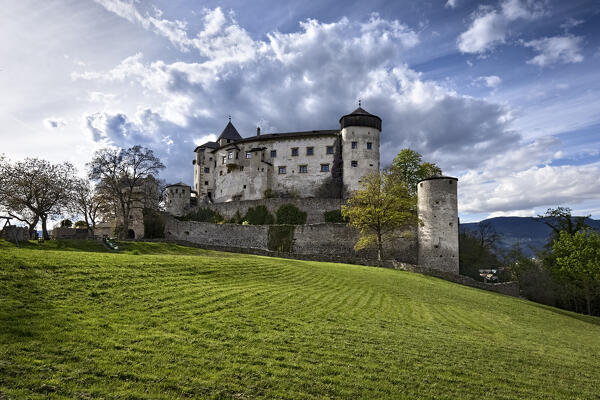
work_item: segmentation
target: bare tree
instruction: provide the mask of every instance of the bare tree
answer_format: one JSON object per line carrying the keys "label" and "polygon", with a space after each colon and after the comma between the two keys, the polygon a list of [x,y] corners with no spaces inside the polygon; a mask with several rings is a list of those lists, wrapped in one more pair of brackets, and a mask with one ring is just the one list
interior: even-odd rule
{"label": "bare tree", "polygon": [[97,191],[92,182],[88,179],[80,179],[75,182],[72,197],[72,207],[75,212],[82,215],[87,226],[92,235],[94,234],[95,228],[101,214],[102,208],[105,204],[105,199]]}
{"label": "bare tree", "polygon": [[8,214],[12,217],[27,224],[32,236],[39,221],[41,224],[44,238],[49,239],[47,227],[48,218],[62,213],[68,206],[76,172],[75,168],[69,163],[63,163],[53,164],[45,160],[34,158],[28,158],[11,164],[6,161],[0,162],[0,198]]}
{"label": "bare tree", "polygon": [[99,190],[112,204],[115,212],[115,216],[119,218],[122,231],[121,236],[129,231],[129,223],[131,211],[135,207],[143,185],[150,175],[158,175],[159,170],[165,168],[161,161],[155,156],[152,150],[137,145],[127,149],[116,149],[106,148],[97,151],[88,166],[90,179],[97,181]]}

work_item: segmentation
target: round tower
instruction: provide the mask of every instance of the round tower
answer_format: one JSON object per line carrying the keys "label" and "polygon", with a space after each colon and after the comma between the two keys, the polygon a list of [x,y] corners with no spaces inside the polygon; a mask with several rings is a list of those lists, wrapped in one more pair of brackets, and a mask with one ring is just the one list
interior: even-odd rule
{"label": "round tower", "polygon": [[379,172],[380,162],[380,156],[379,149],[381,126],[381,118],[371,114],[361,108],[359,103],[359,107],[350,114],[344,116],[340,118],[342,145],[343,173],[343,182],[349,193],[360,188],[360,181],[362,177],[372,172]]}
{"label": "round tower", "polygon": [[169,213],[175,216],[180,216],[184,215],[188,212],[190,207],[191,191],[190,186],[180,182],[166,187],[165,194],[165,210]]}
{"label": "round tower", "polygon": [[435,176],[420,181],[417,185],[418,207],[418,216],[421,222],[418,229],[418,264],[423,267],[459,274],[459,242],[458,231],[459,225],[457,201],[457,177]]}

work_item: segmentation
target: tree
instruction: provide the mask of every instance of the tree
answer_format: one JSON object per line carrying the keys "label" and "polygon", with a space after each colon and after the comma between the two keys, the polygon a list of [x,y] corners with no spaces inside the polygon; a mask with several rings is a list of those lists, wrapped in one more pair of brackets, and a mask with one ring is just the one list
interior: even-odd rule
{"label": "tree", "polygon": [[69,219],[64,219],[60,221],[60,227],[69,228],[71,228],[73,225],[72,221]]}
{"label": "tree", "polygon": [[555,240],[552,247],[555,258],[555,263],[559,274],[576,284],[582,291],[586,303],[587,313],[592,315],[592,299],[600,283],[600,235],[596,232],[590,229],[586,229],[570,234],[566,231],[561,231],[557,240]]}
{"label": "tree", "polygon": [[84,221],[78,221],[84,224],[83,228],[87,228],[93,236],[100,215],[103,209],[102,207],[106,204],[106,199],[102,197],[93,184],[89,179],[78,179],[73,186],[72,200],[71,204],[73,211],[83,216]]}
{"label": "tree", "polygon": [[571,214],[572,210],[570,208],[559,206],[555,208],[550,208],[542,215],[538,215],[537,218],[552,229],[553,233],[550,244],[559,237],[561,230],[571,235],[572,235],[586,227],[585,219],[590,216],[584,217],[578,216],[574,218]]}
{"label": "tree", "polygon": [[392,179],[405,183],[411,195],[416,194],[417,188],[417,183],[421,180],[432,176],[441,175],[442,171],[436,164],[422,161],[422,156],[417,152],[410,149],[402,149],[394,159],[389,169]]}
{"label": "tree", "polygon": [[107,148],[99,150],[95,153],[91,162],[87,164],[89,171],[89,178],[97,182],[100,192],[104,195],[105,199],[109,199],[113,205],[116,217],[120,220],[121,232],[122,236],[128,232],[131,211],[135,207],[144,207],[146,189],[144,185],[152,175],[158,175],[159,170],[166,168],[151,150],[137,145],[127,149],[117,149]]}
{"label": "tree", "polygon": [[47,228],[47,221],[50,217],[59,215],[66,209],[70,199],[70,195],[76,174],[75,168],[69,163],[61,163],[53,164],[45,160],[34,158],[26,158],[25,160],[12,163],[4,161],[0,164],[0,189],[3,205],[10,216],[28,225],[31,237],[33,235],[38,222],[42,223],[43,238],[49,239]]}
{"label": "tree", "polygon": [[416,196],[409,191],[405,183],[396,181],[386,172],[375,172],[363,177],[361,183],[362,189],[355,191],[342,208],[342,215],[349,220],[349,224],[360,231],[360,238],[354,248],[359,250],[373,244],[377,246],[378,260],[383,260],[383,242],[390,235],[400,228],[414,226],[418,221],[416,210]]}

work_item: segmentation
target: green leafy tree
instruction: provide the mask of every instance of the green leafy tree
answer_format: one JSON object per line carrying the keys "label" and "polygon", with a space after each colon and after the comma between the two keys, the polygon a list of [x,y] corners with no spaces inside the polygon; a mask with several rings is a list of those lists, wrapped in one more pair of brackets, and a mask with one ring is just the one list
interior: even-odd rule
{"label": "green leafy tree", "polygon": [[553,233],[550,242],[550,246],[554,240],[559,238],[560,232],[565,232],[571,235],[587,227],[585,220],[590,216],[577,216],[573,217],[571,213],[571,209],[567,207],[561,207],[559,206],[555,208],[550,208],[542,215],[538,215],[537,218],[552,229]]}
{"label": "green leafy tree", "polygon": [[411,195],[416,194],[417,187],[417,183],[421,180],[432,176],[441,175],[443,170],[435,164],[428,162],[423,162],[421,154],[411,149],[402,149],[394,159],[389,169],[392,179],[405,183]]}
{"label": "green leafy tree", "polygon": [[60,227],[71,228],[73,225],[72,221],[69,219],[62,219],[64,220],[60,221]]}
{"label": "green leafy tree", "polygon": [[416,225],[418,221],[416,210],[416,196],[409,191],[405,183],[395,180],[387,172],[380,172],[370,174],[362,178],[361,185],[362,189],[355,191],[342,208],[342,216],[349,219],[349,224],[360,231],[360,238],[354,249],[359,250],[375,244],[377,248],[378,260],[383,260],[383,242],[398,229]]}
{"label": "green leafy tree", "polygon": [[588,314],[592,315],[592,300],[598,289],[600,282],[600,236],[597,232],[587,229],[570,234],[566,231],[561,231],[557,240],[554,241],[552,248],[554,254],[557,273],[576,284],[580,288],[585,299]]}
{"label": "green leafy tree", "polygon": [[307,213],[300,210],[299,208],[292,204],[284,204],[279,207],[276,213],[277,224],[300,225],[305,225],[307,218]]}
{"label": "green leafy tree", "polygon": [[244,220],[248,222],[251,225],[269,225],[274,224],[275,220],[274,216],[272,215],[264,205],[259,205],[255,207],[250,207],[247,211],[245,217],[244,215]]}
{"label": "green leafy tree", "polygon": [[88,223],[85,222],[87,221],[82,220],[78,220],[80,221],[75,222],[74,227],[78,229],[87,229],[88,227]]}

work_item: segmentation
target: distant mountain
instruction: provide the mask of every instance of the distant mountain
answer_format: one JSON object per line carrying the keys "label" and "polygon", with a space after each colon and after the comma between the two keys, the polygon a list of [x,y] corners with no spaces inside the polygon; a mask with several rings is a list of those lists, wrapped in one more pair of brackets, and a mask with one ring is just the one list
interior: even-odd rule
{"label": "distant mountain", "polygon": [[[496,233],[500,235],[498,246],[502,249],[508,249],[518,243],[528,256],[533,256],[536,250],[541,249],[547,242],[553,230],[540,220],[529,217],[499,217],[488,219],[474,223],[460,223],[460,232],[478,232],[479,225],[483,223],[489,223]],[[589,218],[585,219],[586,224],[596,230],[600,231],[600,220],[596,220]]]}

